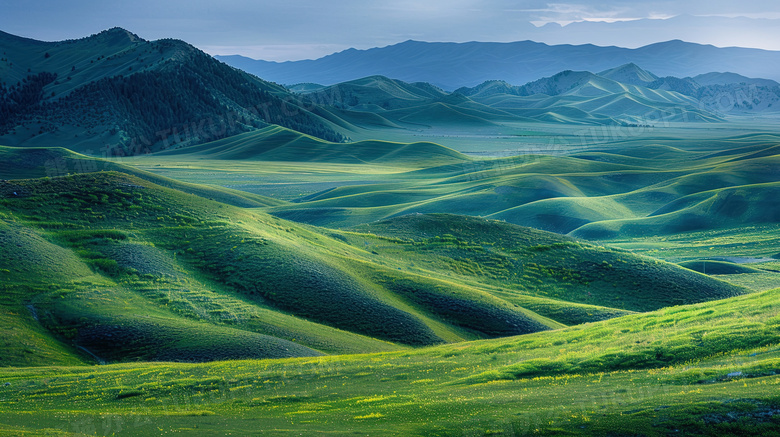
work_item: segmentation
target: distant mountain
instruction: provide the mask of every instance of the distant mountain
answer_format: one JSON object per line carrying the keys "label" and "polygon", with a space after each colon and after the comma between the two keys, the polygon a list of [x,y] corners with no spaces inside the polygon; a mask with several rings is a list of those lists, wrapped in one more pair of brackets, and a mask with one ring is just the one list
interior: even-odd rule
{"label": "distant mountain", "polygon": [[280,63],[255,60],[239,56],[216,56],[219,60],[268,80],[286,84],[311,82],[329,85],[375,75],[381,75],[407,82],[428,82],[446,90],[475,86],[486,81],[499,79],[515,84],[521,84],[565,70],[591,71],[604,72],[618,65],[633,63],[662,76],[689,77],[716,71],[728,71],[747,76],[780,80],[780,52],[745,48],[723,48],[674,40],[633,49],[590,45],[550,45],[529,41],[506,43],[469,42],[465,43],[434,43],[409,41],[385,47],[365,50],[350,49],[318,59]]}
{"label": "distant mountain", "polygon": [[657,42],[660,34],[667,40],[680,40],[694,43],[711,44],[720,47],[755,47],[759,41],[762,47],[780,49],[776,43],[780,38],[780,19],[762,18],[707,16],[682,14],[671,18],[643,19],[611,22],[603,21],[587,21],[573,22],[564,26],[554,22],[528,31],[522,31],[523,38],[553,44],[576,44],[589,43],[602,46],[612,45],[618,40],[623,47],[640,47]]}
{"label": "distant mountain", "polygon": [[773,80],[765,79],[750,78],[734,73],[724,72],[726,73],[711,72],[711,73],[701,74],[692,78],[699,84],[704,86],[711,85],[722,85],[743,84],[763,86],[780,86],[780,83]]}
{"label": "distant mountain", "polygon": [[[495,106],[491,102],[471,97],[473,93],[464,88],[450,94],[428,83],[408,83],[379,75],[346,82],[302,93],[312,101],[328,103],[336,116],[355,125],[418,129],[422,127],[444,127],[455,131],[464,127],[493,126],[506,122],[563,122],[575,124],[599,124],[618,125],[625,121],[600,114],[590,114],[574,107],[549,108],[535,107],[522,103],[518,107],[502,108]],[[522,87],[507,86],[511,94],[524,92]]]}
{"label": "distant mountain", "polygon": [[384,109],[394,109],[407,107],[442,98],[448,95],[446,92],[427,83],[406,83],[402,81],[390,79],[382,76],[372,76],[313,90],[320,96],[332,96],[332,105],[354,109],[377,107]]}
{"label": "distant mountain", "polygon": [[[645,124],[652,120],[714,122],[722,120],[719,116],[705,109],[695,97],[669,89],[660,89],[667,82],[633,64],[628,64],[596,74],[584,71],[566,71],[519,86],[513,86],[501,81],[489,81],[472,88],[460,88],[455,92],[468,96],[475,101],[493,108],[516,114],[528,114],[529,110],[544,110],[551,114],[571,113],[576,110],[594,117],[603,117],[629,124]],[[604,76],[616,77],[628,82],[621,82]],[[642,83],[645,85],[635,85],[631,83]]]}
{"label": "distant mountain", "polygon": [[600,72],[598,75],[599,76],[613,80],[617,82],[634,85],[644,86],[657,80],[658,77],[633,63],[629,63],[621,66]]}
{"label": "distant mountain", "polygon": [[325,87],[314,84],[301,84],[290,87],[313,101],[327,105],[334,115],[355,125],[371,128],[376,126],[397,128],[444,127],[455,130],[464,126],[493,126],[512,121],[607,125],[638,125],[653,124],[661,120],[668,122],[722,122],[725,114],[756,113],[780,110],[780,87],[758,85],[754,83],[772,84],[772,80],[754,80],[735,74],[714,73],[698,77],[728,83],[724,85],[703,85],[690,77],[659,76],[633,63],[628,63],[597,73],[567,70],[521,85],[513,85],[504,81],[490,80],[473,87],[462,87],[450,93],[424,82],[409,83],[380,76],[372,76]]}
{"label": "distant mountain", "polygon": [[115,28],[82,39],[57,42],[41,42],[0,32],[0,144],[36,146],[67,143],[70,148],[95,152],[108,146],[116,154],[131,154],[178,145],[195,144],[277,124],[332,141],[341,141],[345,138],[333,129],[332,123],[313,113],[317,106],[301,101],[279,85],[264,81],[220,62],[183,41],[169,39],[146,41],[123,29]]}
{"label": "distant mountain", "polygon": [[[487,81],[473,88],[462,87],[455,91],[481,103],[505,110],[509,107],[544,107],[552,110],[557,107],[577,108],[591,115],[601,115],[625,122],[661,116],[668,121],[718,121],[723,114],[736,114],[780,111],[780,87],[775,81],[764,79],[753,79],[731,73],[712,73],[691,77],[680,78],[672,76],[660,77],[632,63],[595,73],[569,70],[519,86],[511,85],[503,81]],[[551,98],[518,100],[515,96],[530,98],[535,95],[543,95]],[[613,100],[605,98],[611,95]]]}
{"label": "distant mountain", "polygon": [[646,84],[647,88],[662,90],[678,92],[678,93],[689,96],[697,96],[701,85],[692,78],[679,78],[672,76],[668,76],[663,78],[660,78],[650,83]]}

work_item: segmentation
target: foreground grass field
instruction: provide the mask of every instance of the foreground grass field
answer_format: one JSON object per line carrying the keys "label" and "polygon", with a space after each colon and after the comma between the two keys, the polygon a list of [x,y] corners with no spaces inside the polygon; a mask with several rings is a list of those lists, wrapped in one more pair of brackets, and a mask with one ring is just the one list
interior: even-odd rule
{"label": "foreground grass field", "polygon": [[392,353],[278,360],[221,362],[205,364],[142,363],[89,367],[28,368],[0,369],[0,433],[7,435],[157,435],[166,434],[229,435],[568,435],[744,435],[772,435],[780,431],[778,386],[780,379],[780,316],[776,305],[779,289],[721,301],[671,308],[556,331]]}

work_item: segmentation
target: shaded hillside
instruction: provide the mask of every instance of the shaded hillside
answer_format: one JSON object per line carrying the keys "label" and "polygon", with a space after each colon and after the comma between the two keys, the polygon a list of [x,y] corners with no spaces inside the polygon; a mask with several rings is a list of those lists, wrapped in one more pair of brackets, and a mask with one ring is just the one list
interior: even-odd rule
{"label": "shaded hillside", "polygon": [[93,158],[61,148],[17,148],[0,146],[0,179],[10,179],[33,178],[64,176],[70,174],[90,173],[104,171],[118,171],[132,175],[164,187],[175,189],[239,207],[256,207],[279,206],[285,203],[278,200],[245,192],[222,187],[214,187],[183,182],[158,175],[116,162]]}
{"label": "shaded hillside", "polygon": [[659,78],[657,76],[645,70],[633,63],[629,63],[600,72],[598,75],[599,76],[613,80],[617,82],[633,85],[646,86]]}
{"label": "shaded hillside", "polygon": [[133,154],[213,140],[273,124],[281,125],[336,142],[344,139],[329,122],[311,112],[312,105],[292,96],[283,88],[225,65],[182,41],[174,40],[145,41],[122,29],[115,28],[83,39],[50,43],[29,40],[6,34],[0,35],[0,47],[6,54],[8,66],[0,69],[0,111],[4,116],[0,125],[0,140],[9,145],[50,145],[54,143],[76,144],[80,151],[89,149],[95,154],[106,144],[110,145],[112,155]]}
{"label": "shaded hillside", "polygon": [[[426,257],[449,259],[455,274],[478,277],[485,282],[509,282],[509,288],[544,297],[634,311],[646,311],[672,305],[729,297],[742,293],[737,288],[685,270],[650,258],[641,258],[627,252],[605,249],[555,234],[493,220],[444,214],[414,214],[360,226],[355,229],[401,240],[389,240],[401,250],[395,256],[412,261],[425,262],[414,254],[421,248]],[[391,251],[393,244],[377,245],[378,252]],[[512,302],[511,293],[496,293]]]}
{"label": "shaded hillside", "polygon": [[419,105],[441,99],[449,94],[427,83],[407,83],[381,76],[372,76],[321,88],[299,89],[298,93],[315,92],[317,96],[331,98],[333,106],[352,110],[393,109]]}

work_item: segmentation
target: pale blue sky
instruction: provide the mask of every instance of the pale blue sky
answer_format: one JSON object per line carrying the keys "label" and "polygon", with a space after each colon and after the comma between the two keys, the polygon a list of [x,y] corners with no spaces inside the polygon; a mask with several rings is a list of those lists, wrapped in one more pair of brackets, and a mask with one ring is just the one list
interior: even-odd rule
{"label": "pale blue sky", "polygon": [[733,45],[780,50],[780,2],[773,0],[752,1],[698,0],[618,0],[591,2],[571,0],[549,1],[469,0],[406,0],[384,1],[360,0],[293,0],[277,1],[228,0],[219,2],[198,0],[138,0],[117,2],[104,0],[0,0],[0,30],[18,35],[45,40],[58,40],[82,37],[113,26],[123,27],[146,39],[180,38],[212,54],[239,54],[271,60],[286,60],[314,58],[351,47],[366,48],[389,45],[409,39],[428,41],[513,41],[529,39],[549,43],[590,43],[631,47],[672,39],[726,46]]}

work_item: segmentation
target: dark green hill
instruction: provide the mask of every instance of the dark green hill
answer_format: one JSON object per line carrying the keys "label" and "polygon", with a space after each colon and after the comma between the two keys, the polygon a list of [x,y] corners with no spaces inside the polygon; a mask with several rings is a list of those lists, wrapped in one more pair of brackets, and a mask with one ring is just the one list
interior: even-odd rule
{"label": "dark green hill", "polygon": [[[36,240],[57,246],[44,252],[69,254],[79,268],[54,267],[63,276],[19,271],[21,275],[6,284],[11,295],[25,293],[14,305],[33,304],[45,326],[72,348],[84,348],[104,360],[148,359],[203,360],[247,357],[307,355],[317,352],[284,343],[293,339],[326,351],[361,351],[391,349],[399,346],[355,334],[350,331],[405,344],[429,344],[487,335],[507,335],[561,326],[502,302],[495,307],[483,307],[493,318],[460,321],[447,311],[418,307],[377,284],[366,280],[365,272],[379,267],[364,264],[362,252],[321,234],[299,226],[151,184],[144,180],[111,171],[56,178],[8,181],[2,191],[2,218],[26,222],[46,238]],[[146,340],[123,341],[106,350],[105,340],[109,334],[118,338],[141,338]],[[226,348],[217,346],[227,335],[243,339]],[[45,261],[24,263],[29,268],[45,268]],[[22,279],[31,275],[41,281],[25,286]],[[9,257],[0,268],[17,268]],[[159,246],[164,251],[144,249]]]}
{"label": "dark green hill", "polygon": [[341,141],[345,138],[336,132],[331,122],[313,113],[316,105],[294,96],[283,88],[223,64],[182,41],[174,40],[145,41],[122,29],[115,28],[83,39],[51,43],[37,42],[2,33],[0,43],[12,67],[0,71],[0,115],[0,140],[7,145],[49,146],[53,144],[68,144],[80,151],[89,150],[94,154],[128,155],[222,138],[272,124],[277,124],[333,141]]}
{"label": "dark green hill", "polygon": [[699,272],[712,275],[725,275],[742,274],[759,273],[763,271],[751,267],[724,261],[710,260],[694,260],[679,263],[680,266]]}
{"label": "dark green hill", "polygon": [[607,220],[586,224],[574,230],[571,234],[581,238],[596,239],[607,239],[619,236],[643,236],[666,235],[683,232],[723,228],[732,228],[752,224],[774,224],[780,222],[780,204],[776,201],[780,195],[780,183],[748,185],[718,189],[689,195],[669,203],[659,210],[645,217],[619,220]]}
{"label": "dark green hill", "polygon": [[564,156],[527,155],[489,160],[475,160],[420,169],[364,184],[332,185],[287,204],[270,208],[266,211],[285,218],[320,226],[344,228],[410,213],[457,213],[503,220],[516,224],[566,234],[576,231],[578,237],[598,240],[629,236],[667,235],[679,232],[735,228],[745,224],[758,225],[778,223],[777,184],[780,180],[777,136],[761,134],[708,140],[693,145],[684,140],[638,140]]}
{"label": "dark green hill", "polygon": [[372,76],[347,82],[318,89],[311,90],[320,100],[327,99],[332,101],[331,105],[338,108],[358,110],[384,110],[395,109],[428,103],[446,96],[447,93],[427,83],[407,83],[382,76]]}
{"label": "dark green hill", "polygon": [[161,429],[179,433],[251,435],[259,433],[343,435],[347,429],[359,429],[361,434],[378,435],[632,435],[638,432],[654,435],[736,435],[776,435],[777,384],[780,367],[780,319],[777,314],[778,289],[718,301],[672,308],[548,332],[386,353],[276,360],[249,360],[200,364],[147,362],[92,366],[0,369],[3,393],[0,432],[8,435],[87,434],[113,432],[157,436]]}

